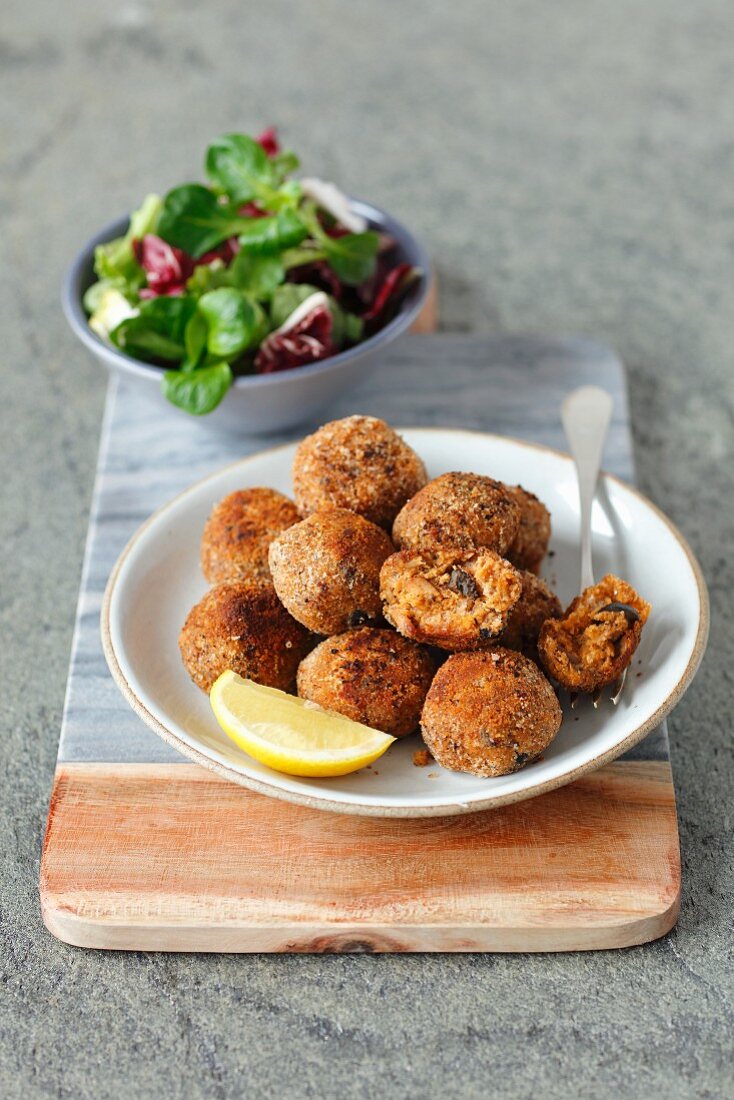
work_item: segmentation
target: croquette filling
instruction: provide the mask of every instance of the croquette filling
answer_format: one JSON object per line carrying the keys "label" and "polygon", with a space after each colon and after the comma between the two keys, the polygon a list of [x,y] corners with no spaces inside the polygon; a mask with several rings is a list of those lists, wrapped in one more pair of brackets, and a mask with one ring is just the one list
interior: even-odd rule
{"label": "croquette filling", "polygon": [[620,611],[600,611],[590,614],[584,609],[559,622],[555,640],[562,648],[570,664],[577,668],[602,668],[619,656],[624,638],[631,629],[625,613]]}
{"label": "croquette filling", "polygon": [[501,632],[507,620],[507,613],[520,597],[521,585],[516,572],[503,561],[489,555],[480,555],[457,564],[448,564],[444,562],[431,566],[421,561],[397,581],[393,599],[409,608],[408,614],[418,623],[424,632],[437,635],[450,634],[470,635],[485,640],[495,636]]}
{"label": "croquette filling", "polygon": [[643,619],[643,605],[641,600],[639,609],[631,603],[622,602],[616,599],[613,585],[603,582],[585,592],[574,610],[558,623],[554,640],[572,667],[577,669],[600,670],[618,660],[631,634],[639,633],[639,624]]}

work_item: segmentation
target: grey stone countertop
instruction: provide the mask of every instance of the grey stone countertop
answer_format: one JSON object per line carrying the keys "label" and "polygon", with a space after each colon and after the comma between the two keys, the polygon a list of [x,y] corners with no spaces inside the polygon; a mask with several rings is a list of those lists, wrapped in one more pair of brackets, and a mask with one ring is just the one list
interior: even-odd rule
{"label": "grey stone countertop", "polygon": [[[245,5],[234,0],[81,0],[63,7],[43,1],[5,6],[0,46],[2,281],[2,472],[0,608],[2,691],[0,1093],[8,1097],[458,1097],[732,1097],[732,815],[733,519],[731,478],[734,399],[734,236],[731,50],[734,10],[729,0],[497,2],[279,0]],[[98,954],[66,948],[45,932],[38,912],[38,859],[55,757],[105,385],[103,374],[66,330],[57,302],[62,271],[81,240],[150,191],[196,175],[207,139],[222,131],[257,127],[277,122],[309,168],[405,217],[427,241],[442,280],[442,327],[454,331],[581,333],[611,343],[628,363],[639,483],[688,535],[706,570],[713,603],[712,641],[701,673],[670,722],[684,869],[683,907],[677,930],[659,943],[622,952],[546,956],[264,957]]]}

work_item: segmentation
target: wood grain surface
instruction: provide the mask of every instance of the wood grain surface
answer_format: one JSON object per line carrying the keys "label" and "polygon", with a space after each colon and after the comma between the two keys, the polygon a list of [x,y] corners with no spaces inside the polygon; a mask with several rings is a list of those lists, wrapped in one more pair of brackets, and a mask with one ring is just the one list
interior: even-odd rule
{"label": "wood grain surface", "polygon": [[439,321],[438,314],[438,282],[436,273],[434,271],[423,307],[411,327],[410,331],[415,334],[430,334],[437,330]]}
{"label": "wood grain surface", "polygon": [[55,936],[77,946],[134,949],[256,952],[425,951],[553,951],[623,947],[656,938],[671,928],[677,916],[680,878],[676,815],[669,763],[657,761],[621,761],[546,796],[492,811],[441,819],[394,821],[329,814],[259,796],[189,764],[62,764],[56,774],[42,862],[41,895],[44,922]]}

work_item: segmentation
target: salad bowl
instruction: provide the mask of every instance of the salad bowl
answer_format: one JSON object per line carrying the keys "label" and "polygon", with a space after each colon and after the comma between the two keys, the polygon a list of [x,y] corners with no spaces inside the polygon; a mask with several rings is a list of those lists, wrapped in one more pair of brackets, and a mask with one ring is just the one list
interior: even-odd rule
{"label": "salad bowl", "polygon": [[[307,422],[339,395],[357,384],[367,372],[378,366],[386,348],[412,326],[425,303],[430,283],[430,263],[425,248],[402,223],[376,206],[357,199],[350,200],[351,209],[366,220],[370,228],[394,238],[396,263],[407,263],[421,272],[401,302],[396,315],[383,328],[360,343],[318,362],[270,374],[241,375],[234,379],[231,389],[219,406],[206,416],[187,419],[207,428],[242,434],[266,434]],[[163,409],[173,409],[160,392],[161,368],[131,357],[103,340],[90,328],[83,302],[85,292],[95,280],[94,255],[96,246],[125,234],[129,221],[127,216],[109,224],[86,243],[69,266],[62,288],[62,308],[75,337],[106,367],[149,395]]]}

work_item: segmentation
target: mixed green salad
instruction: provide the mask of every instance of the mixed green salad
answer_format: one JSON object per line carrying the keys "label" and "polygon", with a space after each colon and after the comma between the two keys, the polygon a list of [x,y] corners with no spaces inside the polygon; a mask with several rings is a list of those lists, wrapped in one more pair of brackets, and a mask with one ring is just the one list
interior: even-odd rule
{"label": "mixed green salad", "polygon": [[83,295],[90,326],[98,336],[130,356],[162,368],[162,389],[169,402],[199,416],[216,408],[237,375],[288,370],[321,360],[366,339],[393,318],[405,293],[421,272],[397,261],[393,239],[371,230],[334,185],[320,180],[290,178],[299,163],[294,153],[282,150],[272,128],[256,138],[240,134],[223,135],[207,149],[205,165],[208,184],[190,183],[175,187],[162,198],[150,194],[131,216],[126,235],[96,247],[94,268],[97,279]]}

